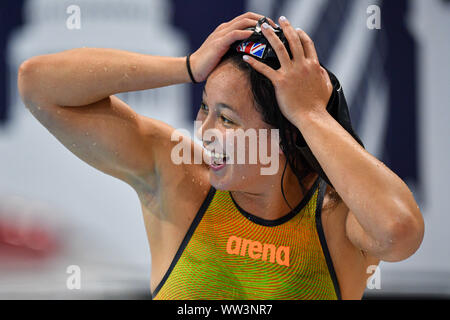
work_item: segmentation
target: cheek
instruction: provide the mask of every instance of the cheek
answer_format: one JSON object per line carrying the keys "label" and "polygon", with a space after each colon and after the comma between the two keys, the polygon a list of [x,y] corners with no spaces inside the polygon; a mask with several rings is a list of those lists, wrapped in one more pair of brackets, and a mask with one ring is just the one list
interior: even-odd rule
{"label": "cheek", "polygon": [[229,180],[231,185],[243,187],[251,185],[259,182],[260,180],[260,166],[256,165],[243,164],[241,165],[232,165],[230,172]]}
{"label": "cheek", "polygon": [[236,150],[236,144],[234,134],[229,130],[225,130],[224,137],[224,144],[227,154],[234,153]]}
{"label": "cheek", "polygon": [[[267,162],[266,158],[275,153],[278,155],[278,148],[279,141],[278,136],[274,136],[269,129],[251,129],[234,131],[234,130],[227,129],[224,135],[224,140],[226,153],[231,156],[235,164],[255,165],[266,164]],[[260,158],[264,156],[264,160]]]}

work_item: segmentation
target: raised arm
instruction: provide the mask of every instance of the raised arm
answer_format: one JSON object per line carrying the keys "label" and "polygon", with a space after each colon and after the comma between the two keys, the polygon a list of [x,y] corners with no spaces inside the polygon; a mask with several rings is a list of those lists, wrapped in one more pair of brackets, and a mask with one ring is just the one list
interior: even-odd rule
{"label": "raised arm", "polygon": [[53,54],[34,57],[26,61],[20,66],[18,80],[19,91],[23,101],[32,114],[63,144],[76,155],[89,164],[106,173],[133,184],[140,178],[147,179],[154,169],[154,154],[159,145],[154,143],[156,139],[170,136],[170,127],[158,121],[140,116],[121,100],[114,96],[115,93],[148,89],[188,81],[189,77],[185,67],[185,58],[157,57],[110,49],[80,48]]}
{"label": "raised arm", "polygon": [[[140,116],[114,95],[121,92],[144,90],[191,81],[186,66],[186,58],[160,57],[112,49],[88,48],[79,48],[52,54],[33,57],[25,61],[19,68],[18,81],[19,92],[23,101],[32,114],[62,143],[78,157],[100,170],[134,185],[150,181],[156,171],[161,172],[174,166],[166,161],[170,148],[161,141],[169,141],[173,128],[159,121]],[[247,13],[226,23],[220,25],[191,57],[191,62],[194,78],[199,82],[204,80],[233,42],[250,36],[251,32],[244,29],[255,25],[261,16],[253,13]],[[161,162],[165,168],[156,168],[159,156],[165,160]]]}
{"label": "raised arm", "polygon": [[66,107],[73,107],[86,106],[118,93],[156,88],[189,81],[189,76],[186,69],[185,58],[160,57],[113,49],[93,48],[78,48],[57,53],[33,57],[22,64],[19,70],[19,87],[23,98],[38,102],[49,103]]}

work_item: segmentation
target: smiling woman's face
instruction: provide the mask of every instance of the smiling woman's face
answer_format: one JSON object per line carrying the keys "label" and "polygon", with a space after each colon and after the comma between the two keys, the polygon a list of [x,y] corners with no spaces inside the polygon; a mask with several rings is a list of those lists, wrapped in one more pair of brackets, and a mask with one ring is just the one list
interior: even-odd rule
{"label": "smiling woman's face", "polygon": [[[198,138],[203,142],[203,146],[209,150],[213,150],[228,156],[228,162],[230,158],[230,143],[234,143],[233,151],[235,155],[233,164],[225,162],[221,165],[210,165],[210,182],[216,189],[236,191],[255,191],[260,190],[262,180],[266,176],[261,176],[261,167],[269,167],[260,164],[259,147],[259,129],[267,129],[267,138],[261,137],[262,142],[266,143],[267,153],[273,157],[270,142],[272,127],[263,121],[262,116],[255,107],[248,77],[231,62],[227,61],[220,64],[209,76],[204,89],[202,103],[197,116],[197,121],[201,121],[201,131],[196,132]],[[237,152],[236,145],[240,146],[235,139],[231,138],[231,132],[240,129],[247,132],[254,131],[257,137],[256,143],[250,144],[251,139],[246,138],[245,151],[245,164],[238,163],[236,156]],[[218,131],[223,138],[223,143],[213,145],[214,138],[204,136],[206,131],[212,129]],[[254,152],[258,155],[256,164],[251,164],[249,153]],[[276,157],[280,157],[277,150]]]}

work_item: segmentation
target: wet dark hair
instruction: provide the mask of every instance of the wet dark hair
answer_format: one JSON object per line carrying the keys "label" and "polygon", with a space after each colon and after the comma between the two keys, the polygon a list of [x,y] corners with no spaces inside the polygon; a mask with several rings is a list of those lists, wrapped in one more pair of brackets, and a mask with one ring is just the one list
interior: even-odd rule
{"label": "wet dark hair", "polygon": [[[285,196],[283,188],[283,178],[288,164],[296,177],[304,195],[307,191],[303,183],[304,178],[313,172],[315,172],[310,166],[300,151],[295,144],[296,138],[300,133],[297,127],[292,124],[282,113],[279,107],[276,97],[275,89],[271,81],[266,77],[254,69],[246,62],[242,58],[243,54],[236,51],[233,45],[230,50],[223,56],[221,62],[230,61],[240,70],[244,72],[248,77],[256,109],[262,114],[263,121],[275,128],[279,129],[280,143],[280,147],[286,158],[281,183],[281,190],[284,198],[289,207],[292,208]],[[275,59],[275,60],[263,62],[274,69],[280,69],[279,61]]]}

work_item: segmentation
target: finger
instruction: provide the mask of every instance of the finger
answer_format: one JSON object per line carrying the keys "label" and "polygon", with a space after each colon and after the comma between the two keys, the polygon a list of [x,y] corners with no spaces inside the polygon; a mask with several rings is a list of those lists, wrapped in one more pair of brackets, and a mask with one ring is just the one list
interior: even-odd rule
{"label": "finger", "polygon": [[266,17],[269,22],[270,25],[275,28],[278,27],[279,27],[273,20],[267,17]]}
{"label": "finger", "polygon": [[233,30],[243,30],[247,28],[254,27],[256,26],[257,22],[257,21],[247,18],[246,19],[242,19],[237,21],[232,24],[231,24],[226,28],[221,31],[221,33],[231,32]]}
{"label": "finger", "polygon": [[240,18],[249,18],[254,20],[258,20],[264,17],[263,15],[252,12],[247,12],[235,18],[234,20],[238,20]]}
{"label": "finger", "polygon": [[301,42],[297,33],[287,19],[283,16],[279,18],[280,24],[280,25],[287,40],[294,60],[299,59],[301,59],[305,57],[304,50]]}
{"label": "finger", "polygon": [[250,66],[273,82],[275,80],[277,72],[273,69],[267,65],[247,55],[243,55],[243,60],[249,64]]}
{"label": "finger", "polygon": [[302,30],[298,28],[296,30],[302,43],[303,49],[305,53],[305,57],[308,59],[312,59],[318,61],[317,51],[316,51],[314,43],[310,37]]}
{"label": "finger", "polygon": [[276,27],[278,26],[273,20],[268,17],[266,17],[262,15],[251,12],[247,12],[247,13],[242,15],[236,18],[244,17],[245,18],[249,18],[258,21],[262,18],[265,17],[271,26],[275,28]]}
{"label": "finger", "polygon": [[270,26],[266,23],[265,22],[262,26],[262,30],[264,35],[274,50],[279,60],[281,65],[288,65],[292,63],[288,53],[284,45],[280,39],[278,37]]}
{"label": "finger", "polygon": [[[259,20],[255,20],[250,18],[243,18],[245,19],[241,19],[237,20],[233,23],[230,22],[229,26],[220,31],[221,33],[228,32],[231,30],[236,29],[244,29],[252,27],[255,27]],[[277,26],[271,19],[267,18],[267,21],[271,24],[273,28],[276,28]],[[297,34],[296,37],[298,38]]]}
{"label": "finger", "polygon": [[228,47],[229,46],[235,42],[235,41],[242,40],[249,38],[252,35],[253,31],[247,30],[235,30],[233,31],[228,33],[222,38],[223,40],[223,44]]}
{"label": "finger", "polygon": [[247,12],[247,13],[240,15],[228,22],[222,24],[216,29],[218,30],[222,30],[229,27],[232,23],[233,24],[238,21],[244,19],[248,19],[255,20],[255,22],[256,22],[264,16],[251,12]]}

